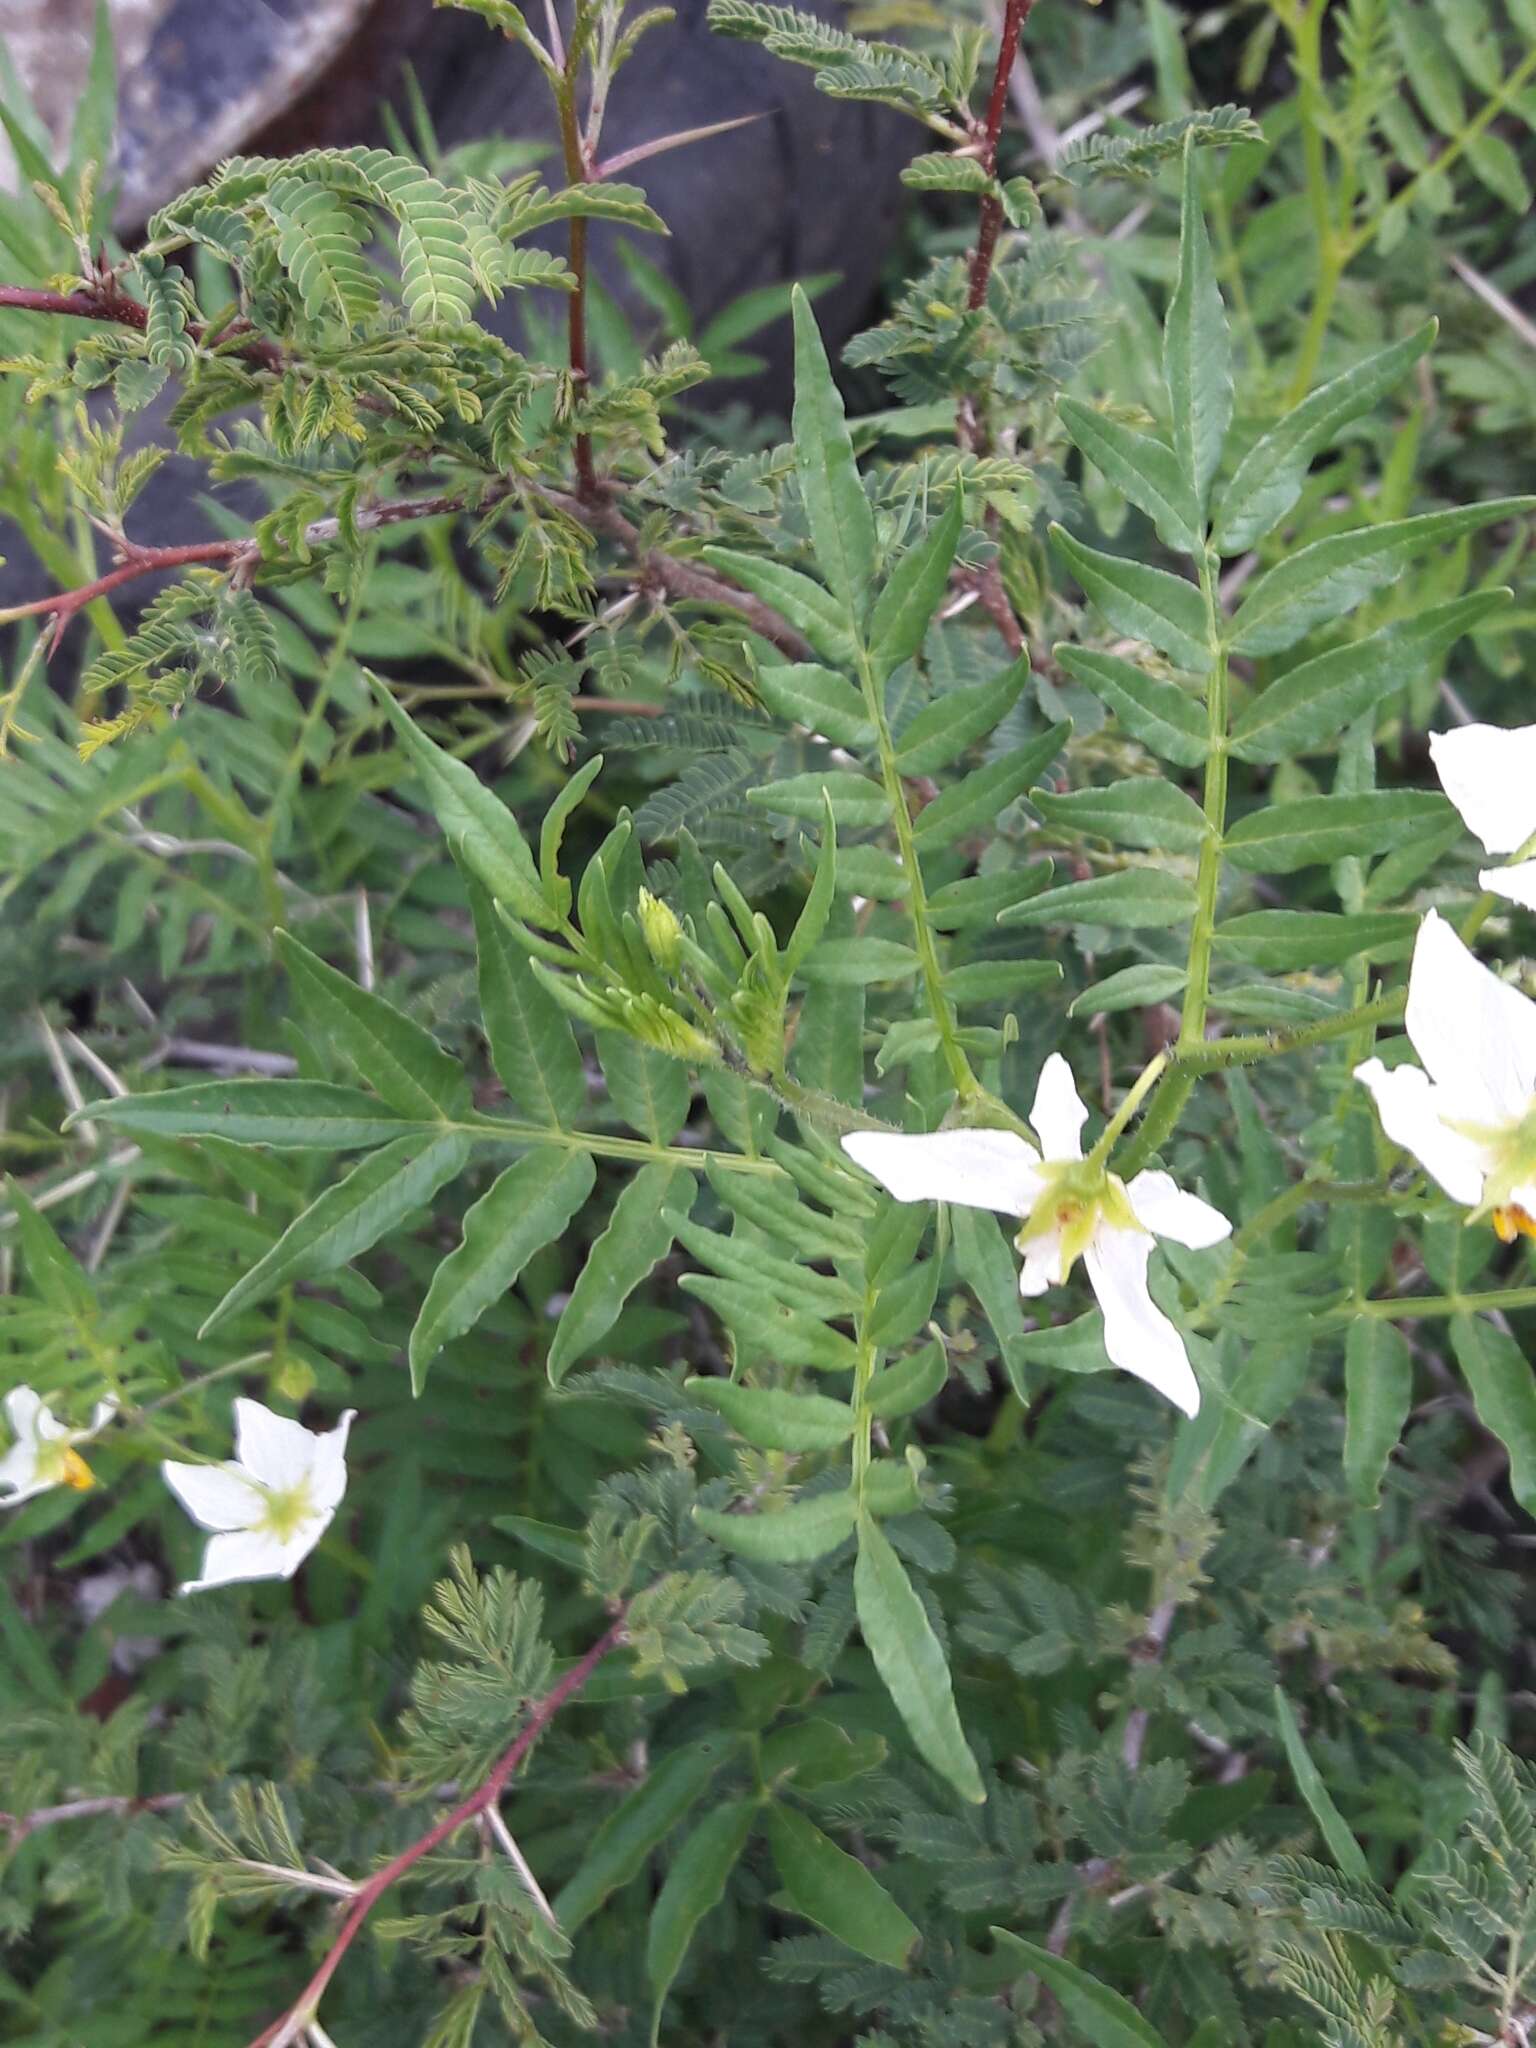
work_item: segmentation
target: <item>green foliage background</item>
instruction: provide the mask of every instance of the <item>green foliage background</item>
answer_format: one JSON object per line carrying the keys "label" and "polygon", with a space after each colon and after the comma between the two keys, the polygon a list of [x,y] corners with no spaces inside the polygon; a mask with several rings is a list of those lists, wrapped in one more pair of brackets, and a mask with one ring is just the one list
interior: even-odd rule
{"label": "green foliage background", "polygon": [[[713,25],[916,120],[912,218],[884,317],[832,366],[799,294],[793,421],[711,414],[709,377],[738,374],[789,293],[754,294],[698,333],[640,239],[664,228],[635,185],[570,177],[495,142],[444,154],[425,125],[382,148],[229,163],[100,270],[111,77],[105,45],[62,168],[15,96],[0,115],[33,189],[0,207],[0,245],[15,283],[97,295],[97,322],[0,309],[0,509],[62,590],[132,564],[133,504],[163,452],[131,429],[153,402],[208,480],[255,485],[268,508],[147,601],[133,579],[83,605],[47,678],[48,620],[13,615],[0,720],[1,1375],[80,1415],[108,1388],[124,1414],[89,1452],[98,1483],[6,1512],[0,1613],[0,2035],[53,2048],[272,2041],[361,1884],[485,1778],[539,1701],[618,1618],[627,1638],[547,1729],[490,1823],[470,1820],[388,1892],[328,1987],[309,2041],[456,2048],[506,2041],[1299,2048],[1522,2041],[1536,2011],[1536,1845],[1526,1567],[1536,1476],[1528,1252],[1473,1226],[1386,1140],[1349,1069],[1395,1030],[1418,917],[1439,905],[1528,986],[1526,915],[1478,894],[1475,851],[1429,771],[1424,733],[1466,717],[1521,724],[1532,653],[1532,0],[1273,0],[1206,11],[1039,0],[995,170],[978,151],[993,24],[903,0],[831,26],[749,0],[712,0]],[[1109,1365],[1085,1292],[1022,1302],[1003,1229],[986,1213],[888,1202],[837,1148],[849,1128],[1018,1121],[1053,1049],[1106,1118],[1164,1049],[1115,1170],[1158,1158],[1235,1220],[1228,1245],[1162,1252],[1153,1287],[1187,1340],[1205,1399],[1190,1421]],[[298,1580],[175,1598],[202,1547],[157,1474],[164,1455],[224,1456],[237,1392],[320,1423],[356,1407],[346,1504]],[[638,24],[585,0],[561,52],[504,0],[476,0],[578,121]],[[649,330],[526,236],[596,216],[625,223]],[[562,322],[579,282],[596,374],[573,377]],[[506,293],[525,309],[518,350],[474,320]],[[1002,239],[980,306],[971,249],[989,207]]]}

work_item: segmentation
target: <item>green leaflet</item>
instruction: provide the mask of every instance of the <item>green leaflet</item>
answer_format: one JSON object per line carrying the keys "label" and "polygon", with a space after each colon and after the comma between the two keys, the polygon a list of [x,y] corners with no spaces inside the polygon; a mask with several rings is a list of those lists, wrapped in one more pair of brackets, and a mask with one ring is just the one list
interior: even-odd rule
{"label": "green leaflet", "polygon": [[1272,1694],[1277,1725],[1295,1781],[1341,1873],[1367,1885],[1372,1881],[1366,1858],[1340,1813],[1307,1750],[1291,1703],[1278,1684]]}
{"label": "green leaflet", "polygon": [[464,1216],[462,1242],[438,1267],[409,1339],[412,1392],[419,1395],[430,1363],[442,1346],[471,1329],[483,1313],[510,1289],[530,1257],[562,1234],[591,1191],[596,1173],[589,1154],[548,1148],[530,1152],[505,1170]]}
{"label": "green leaflet", "polygon": [[1052,650],[1058,662],[1077,680],[1111,706],[1124,730],[1163,757],[1182,766],[1199,766],[1208,751],[1207,721],[1200,701],[1178,685],[1157,680],[1128,661],[1111,654],[1061,643]]}
{"label": "green leaflet", "polygon": [[1059,524],[1049,528],[1053,544],[1090,599],[1118,632],[1154,645],[1179,666],[1203,674],[1213,660],[1209,621],[1200,588],[1183,578],[1126,557],[1107,554],[1075,539]]}
{"label": "green leaflet", "polygon": [[810,771],[748,789],[747,802],[792,816],[820,823],[829,804],[838,827],[854,829],[884,824],[889,820],[889,802],[884,788],[874,780],[846,770],[831,769]]}
{"label": "green leaflet", "polygon": [[1329,862],[1348,856],[1375,854],[1413,841],[1427,829],[1438,827],[1451,811],[1447,800],[1432,791],[1394,790],[1303,798],[1262,807],[1230,828],[1223,843],[1226,856],[1242,870],[1287,874],[1307,865]]}
{"label": "green leaflet", "polygon": [[826,938],[799,966],[803,981],[843,987],[907,980],[917,972],[920,958],[912,948],[898,941],[865,936],[853,939]]}
{"label": "green leaflet", "polygon": [[992,682],[945,691],[905,728],[896,746],[896,765],[903,776],[930,775],[945,767],[994,728],[1016,702],[1030,676],[1029,658],[1023,655]]}
{"label": "green leaflet", "polygon": [[1194,499],[1197,513],[1202,518],[1233,410],[1230,340],[1201,204],[1195,138],[1190,135],[1184,145],[1179,264],[1176,286],[1168,307],[1164,333],[1164,371],[1170,399],[1174,447]]}
{"label": "green leaflet", "polygon": [[233,1285],[201,1327],[200,1338],[236,1313],[291,1281],[332,1271],[348,1263],[427,1204],[435,1194],[461,1171],[471,1152],[468,1139],[456,1132],[433,1136],[414,1133],[397,1139],[362,1159],[342,1181],[324,1191],[286,1230],[270,1250]]}
{"label": "green leaflet", "polygon": [[615,1031],[599,1030],[596,1034],[597,1052],[613,1105],[630,1127],[658,1145],[670,1144],[686,1122],[693,1097],[687,1068],[682,1062]]}
{"label": "green leaflet", "polygon": [[466,880],[476,936],[478,989],[482,1020],[496,1072],[512,1101],[536,1123],[568,1128],[578,1120],[587,1106],[587,1085],[578,1046],[564,1012],[534,974],[526,954],[503,923],[492,898],[466,870]]}
{"label": "green leaflet", "polygon": [[382,1098],[403,1115],[425,1121],[459,1118],[471,1108],[468,1079],[426,1030],[379,997],[363,989],[310,952],[284,930],[276,933],[277,953],[308,1008],[359,1075],[375,1087]]}
{"label": "green leaflet", "polygon": [[673,1244],[673,1223],[665,1212],[676,1207],[685,1215],[697,1187],[693,1175],[683,1168],[654,1161],[640,1169],[620,1192],[606,1228],[594,1243],[561,1317],[549,1350],[546,1368],[550,1384],[558,1386],[573,1363],[600,1343],[617,1318],[626,1300]]}
{"label": "green leaflet", "polygon": [[1220,552],[1229,555],[1240,553],[1273,529],[1296,502],[1313,458],[1353,419],[1369,412],[1431,346],[1438,326],[1432,319],[1410,336],[1369,357],[1312,393],[1256,442],[1240,462],[1217,507],[1213,538]]}
{"label": "green leaflet", "polygon": [[746,1387],[725,1379],[691,1378],[684,1383],[686,1391],[721,1414],[740,1435],[759,1449],[797,1451],[832,1450],[852,1436],[855,1425],[854,1410],[846,1403],[815,1394]]}
{"label": "green leaflet", "polygon": [[780,716],[843,746],[863,749],[873,744],[875,736],[862,696],[842,676],[818,664],[761,665],[757,678],[758,693],[766,705]]}
{"label": "green leaflet", "polygon": [[980,1303],[997,1340],[1002,1361],[1015,1393],[1025,1399],[1023,1363],[1016,1344],[1025,1336],[1025,1319],[1019,1288],[1018,1261],[995,1214],[958,1205],[951,1208],[950,1217],[957,1267]]}
{"label": "green leaflet", "polygon": [[1353,1498],[1362,1506],[1375,1508],[1387,1463],[1401,1436],[1412,1402],[1413,1364],[1405,1339],[1392,1323],[1380,1317],[1358,1316],[1350,1324],[1345,1349],[1346,1423],[1344,1470]]}
{"label": "green leaflet", "polygon": [[1050,884],[1054,867],[1048,859],[1020,868],[970,876],[938,888],[928,901],[930,922],[936,930],[951,931],[979,925],[990,927],[1004,911],[1034,895]]}
{"label": "green leaflet", "polygon": [[921,542],[904,556],[890,575],[871,613],[868,632],[871,666],[877,687],[883,685],[896,668],[919,652],[929,624],[946,596],[950,571],[963,526],[963,494],[958,487],[951,494],[948,506]]}
{"label": "green leaflet", "polygon": [[1309,967],[1339,964],[1362,953],[1375,957],[1406,950],[1416,933],[1418,918],[1407,912],[1339,914],[1317,912],[1259,911],[1228,919],[1215,927],[1214,942],[1219,949],[1261,968],[1277,972],[1298,971]]}
{"label": "green leaflet", "polygon": [[1064,396],[1058,400],[1058,414],[1077,446],[1130,501],[1148,515],[1165,545],[1178,552],[1195,555],[1201,544],[1201,514],[1198,500],[1178,455],[1164,444],[1099,411]]}
{"label": "green leaflet", "polygon": [[570,1934],[617,1890],[627,1884],[640,1872],[652,1850],[688,1815],[734,1747],[733,1737],[715,1734],[685,1745],[654,1763],[643,1780],[601,1823],[579,1867],[551,1903],[559,1923]]}
{"label": "green leaflet", "polygon": [[16,1213],[18,1234],[28,1276],[41,1299],[59,1314],[87,1321],[97,1313],[97,1296],[90,1277],[76,1261],[45,1216],[19,1184],[13,1181],[6,1183]]}
{"label": "green leaflet", "polygon": [[657,2046],[664,2003],[699,1923],[723,1896],[728,1879],[746,1845],[757,1811],[757,1800],[749,1798],[729,1803],[708,1814],[689,1836],[668,1873],[651,1915],[646,1946],[646,1975],[654,2002],[650,2037],[652,2048]]}
{"label": "green leaflet", "polygon": [[1185,921],[1195,913],[1195,887],[1182,877],[1150,865],[1055,887],[1001,914],[1001,924],[1094,923],[1120,928],[1162,927]]}
{"label": "green leaflet", "polygon": [[792,977],[816,946],[828,927],[838,885],[839,859],[835,818],[828,798],[822,829],[822,839],[811,888],[781,955],[779,966],[783,976]]}
{"label": "green leaflet", "polygon": [[441,750],[422,733],[377,677],[371,678],[375,694],[425,786],[430,808],[451,846],[489,892],[523,920],[539,928],[553,928],[559,923],[546,899],[529,849],[513,816],[467,765]]}
{"label": "green leaflet", "polygon": [[921,856],[936,851],[983,825],[990,825],[1004,807],[1026,791],[1057,756],[1071,733],[1070,721],[1062,721],[1016,750],[970,773],[922,808],[913,821],[913,838]]}
{"label": "green leaflet", "polygon": [[1180,993],[1188,979],[1187,970],[1181,967],[1148,962],[1136,964],[1116,972],[1080,992],[1068,1006],[1068,1016],[1106,1014],[1167,1002]]}
{"label": "green leaflet", "polygon": [[797,1810],[776,1803],[767,1808],[767,1835],[786,1897],[794,1910],[860,1954],[895,1968],[905,1968],[920,1932],[864,1864],[847,1853]]}
{"label": "green leaflet", "polygon": [[68,1123],[90,1120],[163,1137],[221,1137],[235,1143],[286,1149],[348,1150],[369,1147],[402,1135],[401,1118],[384,1103],[358,1089],[308,1080],[236,1079],[195,1083],[143,1096],[113,1097],[84,1106]]}
{"label": "green leaflet", "polygon": [[1231,752],[1248,762],[1271,763],[1334,745],[1344,729],[1394,691],[1409,685],[1458,638],[1510,601],[1510,591],[1497,589],[1467,595],[1383,628],[1364,639],[1302,663],[1249,702],[1231,728]]}
{"label": "green leaflet", "polygon": [[1536,509],[1536,497],[1517,497],[1474,504],[1390,522],[1323,539],[1288,555],[1253,584],[1232,623],[1227,642],[1235,653],[1254,655],[1277,652],[1297,642],[1312,625],[1344,615],[1417,553]]}
{"label": "green leaflet", "polygon": [[1049,1987],[1076,2028],[1098,2048],[1167,2048],[1163,2038],[1128,2000],[1075,1964],[1004,1929],[993,1927],[990,1931],[999,1948]]}
{"label": "green leaflet", "polygon": [[873,515],[858,472],[840,395],[837,390],[810,304],[802,289],[796,288],[792,300],[795,341],[795,395],[792,420],[796,469],[819,569],[843,604],[850,624],[857,628],[866,614],[874,571],[875,536]]}
{"label": "green leaflet", "polygon": [[1187,852],[1197,850],[1210,830],[1201,808],[1174,783],[1152,775],[1136,777],[1104,787],[1086,789],[1058,795],[1046,790],[1032,791],[1029,800],[1047,821],[1119,844],[1142,848]]}
{"label": "green leaflet", "polygon": [[852,1532],[859,1515],[856,1497],[847,1490],[803,1498],[781,1509],[747,1514],[729,1514],[698,1507],[693,1510],[694,1519],[707,1536],[736,1555],[762,1562],[801,1563],[813,1561],[838,1547]]}
{"label": "green leaflet", "polygon": [[867,1405],[872,1414],[886,1420],[897,1419],[920,1409],[937,1396],[947,1382],[949,1367],[947,1354],[942,1342],[935,1341],[881,1369],[870,1383]]}
{"label": "green leaflet", "polygon": [[1482,1423],[1498,1437],[1509,1453],[1511,1491],[1527,1513],[1536,1514],[1536,1380],[1519,1344],[1508,1333],[1481,1316],[1459,1315],[1450,1321],[1451,1341]]}
{"label": "green leaflet", "polygon": [[874,1662],[922,1759],[970,1803],[984,1803],[986,1792],[956,1711],[947,1661],[922,1604],[893,1546],[868,1513],[858,1517],[859,1547],[855,1570],[855,1601],[860,1629]]}
{"label": "green leaflet", "polygon": [[839,667],[851,667],[857,658],[857,644],[841,605],[822,585],[786,564],[718,545],[707,545],[702,551],[705,561],[735,582],[772,605],[807,641],[823,660]]}

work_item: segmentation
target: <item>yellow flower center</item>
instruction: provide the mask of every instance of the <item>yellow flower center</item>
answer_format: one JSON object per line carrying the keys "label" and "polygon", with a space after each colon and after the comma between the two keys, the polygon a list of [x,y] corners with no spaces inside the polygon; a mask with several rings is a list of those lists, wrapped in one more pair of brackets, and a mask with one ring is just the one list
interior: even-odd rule
{"label": "yellow flower center", "polygon": [[94,1475],[85,1461],[71,1445],[63,1442],[51,1442],[40,1445],[37,1460],[38,1478],[51,1485],[63,1485],[78,1491],[90,1490],[95,1484]]}
{"label": "yellow flower center", "polygon": [[1516,1190],[1536,1183],[1536,1098],[1521,1117],[1506,1124],[1492,1126],[1452,1120],[1450,1127],[1479,1146],[1486,1158],[1483,1200],[1467,1217],[1468,1224],[1488,1218],[1501,1241],[1509,1244],[1521,1235],[1536,1238],[1536,1221],[1514,1197]]}
{"label": "yellow flower center", "polygon": [[266,1511],[258,1527],[281,1542],[288,1542],[315,1512],[308,1479],[288,1489],[262,1488],[266,1503]]}
{"label": "yellow flower center", "polygon": [[1077,1259],[1087,1248],[1102,1222],[1116,1229],[1139,1231],[1143,1229],[1134,1213],[1122,1180],[1091,1161],[1044,1162],[1039,1170],[1045,1183],[1016,1235],[1015,1244],[1022,1252],[1034,1240],[1048,1236],[1060,1239],[1059,1283],[1065,1281]]}

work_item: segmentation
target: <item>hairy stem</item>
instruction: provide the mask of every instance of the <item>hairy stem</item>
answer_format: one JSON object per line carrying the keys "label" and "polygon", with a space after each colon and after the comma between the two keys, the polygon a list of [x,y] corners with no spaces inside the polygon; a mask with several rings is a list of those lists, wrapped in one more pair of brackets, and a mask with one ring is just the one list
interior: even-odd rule
{"label": "hairy stem", "polygon": [[[588,223],[584,215],[576,214],[569,221],[568,261],[575,281],[568,298],[568,365],[573,391],[573,401],[579,413],[589,382],[586,312],[588,268]],[[566,179],[572,187],[586,182],[588,176],[576,106],[577,70],[580,51],[574,37],[561,87],[556,96]],[[596,483],[590,435],[577,433],[574,454],[578,497],[585,502],[594,498]]]}
{"label": "hairy stem", "polygon": [[381,1897],[420,1860],[453,1836],[458,1829],[496,1804],[519,1765],[562,1708],[581,1691],[601,1663],[627,1639],[622,1614],[541,1700],[531,1706],[525,1726],[478,1788],[359,1887],[353,1903],[322,1962],[293,2006],[250,2044],[250,2048],[290,2048],[312,2021],[320,2000],[345,1955]]}
{"label": "hairy stem", "polygon": [[932,926],[903,782],[896,760],[896,751],[881,691],[877,685],[867,649],[859,647],[859,680],[869,718],[876,732],[882,780],[892,814],[906,886],[907,902],[928,1008],[939,1037],[941,1051],[961,1101],[974,1100],[982,1091],[958,1038],[955,1016],[943,984],[943,975]]}
{"label": "hairy stem", "polygon": [[[1008,100],[1009,83],[1017,54],[1021,32],[1031,12],[1035,0],[1006,0],[1004,21],[985,120],[981,161],[989,177],[995,175],[999,138]],[[984,306],[1004,216],[1001,200],[989,191],[981,198],[976,246],[971,259],[967,305],[973,311]]]}

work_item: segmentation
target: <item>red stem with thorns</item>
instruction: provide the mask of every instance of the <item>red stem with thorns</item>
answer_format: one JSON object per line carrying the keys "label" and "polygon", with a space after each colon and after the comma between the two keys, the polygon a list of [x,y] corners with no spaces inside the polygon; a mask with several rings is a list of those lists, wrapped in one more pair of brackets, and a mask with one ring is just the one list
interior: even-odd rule
{"label": "red stem with thorns", "polygon": [[249,2048],[289,2048],[314,2017],[319,2001],[344,1957],[380,1898],[421,1859],[448,1840],[459,1828],[498,1801],[516,1769],[564,1705],[579,1693],[605,1658],[626,1640],[622,1614],[531,1710],[526,1725],[477,1789],[361,1886],[323,1960],[296,2002],[252,2042]]}
{"label": "red stem with thorns", "polygon": [[[1006,0],[1006,11],[985,122],[982,164],[989,177],[995,176],[999,138],[1008,100],[1009,84],[1023,28],[1029,17],[1035,0]],[[971,311],[984,305],[1004,216],[1002,202],[990,192],[981,199],[976,248],[972,257],[967,305]]]}

